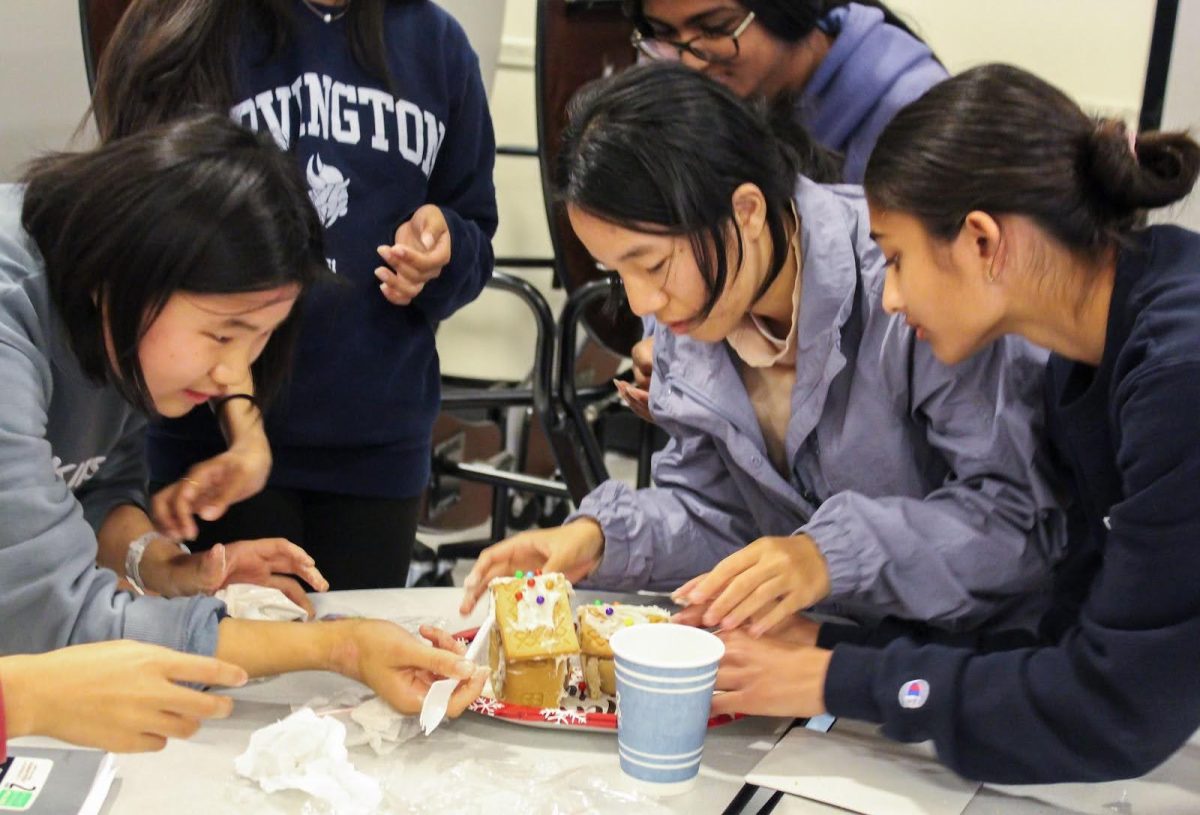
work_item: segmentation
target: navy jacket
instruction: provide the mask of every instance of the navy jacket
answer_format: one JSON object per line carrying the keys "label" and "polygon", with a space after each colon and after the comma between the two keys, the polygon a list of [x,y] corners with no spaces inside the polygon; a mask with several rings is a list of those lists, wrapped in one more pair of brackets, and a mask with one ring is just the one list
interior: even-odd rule
{"label": "navy jacket", "polygon": [[823,626],[821,645],[835,645],[824,693],[832,714],[883,723],[884,734],[903,741],[933,740],[940,758],[963,776],[1005,784],[1105,780],[1145,774],[1181,747],[1200,724],[1200,234],[1162,225],[1142,232],[1120,256],[1101,365],[1094,367],[1052,356],[1047,374],[1048,422],[1053,440],[1074,478],[1075,517],[1068,555],[1056,572],[1055,605],[1045,618],[1039,642],[1022,643],[1020,635],[988,639],[963,648],[936,636],[898,637]]}
{"label": "navy jacket", "polygon": [[[477,59],[458,23],[430,0],[392,1],[386,7],[383,36],[393,87],[363,70],[352,57],[343,18],[326,24],[295,0],[293,35],[284,48],[273,56],[265,37],[250,35],[238,55],[237,100],[231,116],[249,128],[269,131],[295,158],[308,180],[311,196],[324,224],[328,263],[340,279],[318,288],[306,305],[291,385],[267,418],[274,457],[271,486],[395,498],[418,495],[428,481],[432,425],[440,403],[440,373],[434,339],[437,324],[478,295],[492,274],[491,238],[498,224],[493,180],[494,136]],[[393,242],[396,228],[424,203],[438,204],[451,226],[452,260],[409,306],[393,306],[382,295],[373,269],[382,264],[375,247]],[[152,479],[162,481],[178,479],[190,465],[224,449],[212,412],[197,410],[185,418],[155,426],[147,439]]]}

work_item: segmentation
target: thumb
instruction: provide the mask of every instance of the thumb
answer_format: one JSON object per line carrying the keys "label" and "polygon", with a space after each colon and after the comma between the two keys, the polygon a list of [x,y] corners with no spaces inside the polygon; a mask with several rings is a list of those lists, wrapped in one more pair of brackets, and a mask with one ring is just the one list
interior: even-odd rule
{"label": "thumb", "polygon": [[228,563],[224,544],[217,543],[201,556],[200,575],[201,590],[208,592],[214,592],[223,587],[227,574]]}
{"label": "thumb", "polygon": [[414,639],[408,646],[403,658],[406,663],[405,667],[412,667],[427,670],[442,676],[459,679],[466,679],[472,677],[476,667],[474,663],[463,658],[455,652],[424,645]]}

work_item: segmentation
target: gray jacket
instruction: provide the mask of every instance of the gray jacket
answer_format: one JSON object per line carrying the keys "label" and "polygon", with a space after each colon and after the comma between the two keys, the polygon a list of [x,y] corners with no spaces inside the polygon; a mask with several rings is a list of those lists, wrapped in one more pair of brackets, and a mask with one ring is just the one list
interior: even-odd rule
{"label": "gray jacket", "polygon": [[602,525],[606,539],[603,560],[588,582],[611,589],[673,589],[760,536],[808,533],[827,560],[832,588],[828,610],[864,619],[893,615],[953,628],[1031,624],[1044,605],[1052,567],[1065,545],[1065,525],[1041,451],[1044,353],[1017,339],[1003,339],[954,368],[939,363],[902,320],[882,311],[883,260],[870,235],[865,203],[856,186],[823,187],[801,178],[795,200],[801,219],[804,277],[797,342],[797,374],[786,441],[790,472],[784,478],[771,466],[757,419],[726,343],[707,344],[654,327],[654,370],[649,403],[657,421],[672,438],[653,461],[654,487],[638,491],[611,479],[586,496],[575,516],[592,516]]}
{"label": "gray jacket", "polygon": [[0,184],[0,416],[0,653],[40,652],[69,644],[127,638],[199,653],[214,653],[221,602],[211,598],[135,598],[116,589],[116,574],[96,566],[96,531],[111,510],[121,504],[145,505],[145,481],[142,446],[144,422],[113,388],[88,381],[69,347],[64,328],[51,302],[41,254],[21,226],[22,187]]}

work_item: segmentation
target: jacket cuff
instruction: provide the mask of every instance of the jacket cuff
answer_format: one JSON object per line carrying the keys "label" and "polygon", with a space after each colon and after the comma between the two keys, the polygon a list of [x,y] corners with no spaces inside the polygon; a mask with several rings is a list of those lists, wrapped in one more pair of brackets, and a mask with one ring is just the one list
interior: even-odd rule
{"label": "jacket cuff", "polygon": [[819,512],[811,522],[800,528],[795,534],[805,534],[812,538],[825,560],[827,566],[830,583],[830,594],[828,599],[835,600],[856,594],[863,581],[850,530],[846,528],[839,518],[831,515],[823,518]]}
{"label": "jacket cuff", "polygon": [[584,517],[593,519],[601,526],[605,538],[602,559],[596,569],[584,580],[580,582],[581,587],[591,587],[611,590],[624,589],[636,589],[637,577],[633,563],[629,523],[629,517],[635,510],[627,486],[611,480],[602,484],[585,497],[576,511],[569,516],[565,523]]}
{"label": "jacket cuff", "polygon": [[826,710],[833,715],[880,724],[884,719],[873,694],[879,655],[879,650],[846,644],[839,644],[834,649],[825,680],[824,693]]}

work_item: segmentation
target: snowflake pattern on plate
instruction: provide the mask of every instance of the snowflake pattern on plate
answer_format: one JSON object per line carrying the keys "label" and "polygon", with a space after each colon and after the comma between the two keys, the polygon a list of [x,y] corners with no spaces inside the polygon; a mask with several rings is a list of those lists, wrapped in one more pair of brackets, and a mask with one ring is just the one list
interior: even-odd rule
{"label": "snowflake pattern on plate", "polygon": [[468,709],[472,711],[493,717],[504,708],[504,703],[500,701],[480,696],[470,704]]}
{"label": "snowflake pattern on plate", "polygon": [[587,724],[587,714],[582,711],[563,708],[542,708],[541,715],[544,720],[551,723],[565,725],[583,725]]}

